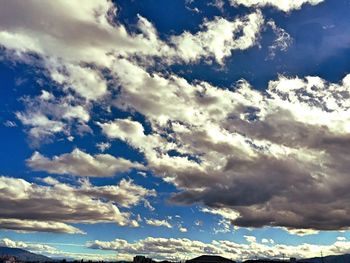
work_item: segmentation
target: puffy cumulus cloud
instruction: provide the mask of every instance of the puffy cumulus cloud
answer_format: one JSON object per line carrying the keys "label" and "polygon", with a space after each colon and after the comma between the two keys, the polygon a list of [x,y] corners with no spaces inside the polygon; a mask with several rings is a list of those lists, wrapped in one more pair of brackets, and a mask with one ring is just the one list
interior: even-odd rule
{"label": "puffy cumulus cloud", "polygon": [[92,224],[102,222],[113,222],[121,226],[138,226],[137,221],[131,218],[131,212],[122,212],[118,207],[129,208],[138,204],[146,198],[156,195],[155,190],[148,190],[140,186],[136,185],[130,180],[121,180],[118,185],[102,186],[93,186],[86,179],[79,182],[77,186],[70,185],[62,183],[51,177],[48,177],[42,180],[47,185],[41,185],[28,182],[22,179],[11,178],[2,176],[0,179],[0,202],[3,204],[0,213],[0,225],[7,229],[30,231],[61,232],[70,233],[83,233],[79,229],[67,224],[74,223],[81,223]]}
{"label": "puffy cumulus cloud", "polygon": [[289,12],[293,10],[301,9],[301,7],[305,4],[316,5],[324,1],[325,0],[230,0],[230,4],[234,6],[239,5],[243,5],[249,7],[260,7],[271,6],[277,9],[281,10],[285,12]]}
{"label": "puffy cumulus cloud", "polygon": [[305,243],[300,245],[293,245],[275,244],[273,241],[265,239],[259,243],[254,236],[246,236],[246,243],[237,243],[225,240],[214,240],[210,243],[206,243],[196,240],[168,238],[158,238],[150,237],[131,243],[122,239],[117,239],[113,241],[101,241],[97,240],[86,243],[89,248],[116,251],[119,253],[135,255],[138,254],[149,255],[157,259],[162,260],[166,259],[171,260],[181,260],[205,254],[214,255],[219,255],[236,260],[242,260],[256,258],[275,258],[281,259],[285,257],[307,258],[312,257],[319,256],[322,250],[323,255],[329,255],[350,253],[350,242],[341,240],[329,245],[317,245]]}
{"label": "puffy cumulus cloud", "polygon": [[236,19],[235,21],[229,21],[221,17],[217,17],[211,21],[205,21],[202,26],[203,30],[195,34],[185,32],[178,36],[173,36],[170,41],[177,47],[175,51],[179,59],[188,62],[194,62],[202,58],[214,58],[218,63],[223,64],[223,59],[232,55],[232,50],[244,50],[255,45],[257,42],[262,26],[265,22],[260,10],[245,17]]}
{"label": "puffy cumulus cloud", "polygon": [[144,154],[149,169],[166,181],[175,185],[181,191],[172,197],[173,202],[184,204],[199,203],[209,207],[212,213],[221,214],[226,209],[232,215],[229,219],[234,225],[247,227],[280,226],[290,229],[325,230],[348,229],[350,222],[347,217],[348,210],[346,204],[349,199],[346,188],[350,183],[347,176],[349,155],[347,150],[349,126],[349,76],[345,77],[341,83],[328,83],[319,77],[293,78],[280,77],[276,80],[270,82],[266,92],[255,91],[246,81],[240,81],[234,90],[220,89],[202,81],[190,83],[184,79],[173,75],[152,74],[123,58],[115,62],[118,67],[117,77],[121,87],[120,94],[113,104],[119,109],[141,112],[152,126],[152,131],[146,134],[141,123],[128,119],[119,119],[99,124],[107,138],[123,140]]}
{"label": "puffy cumulus cloud", "polygon": [[164,226],[162,227],[172,228],[172,226],[169,222],[165,220],[153,219],[149,219],[145,218],[145,223],[149,225],[159,227]]}
{"label": "puffy cumulus cloud", "polygon": [[51,174],[65,174],[79,176],[102,177],[110,177],[115,175],[118,173],[126,172],[133,168],[138,169],[142,169],[144,165],[121,158],[117,158],[109,154],[97,154],[93,156],[78,149],[74,149],[71,153],[64,154],[50,158],[45,157],[38,152],[35,152],[27,161],[27,165],[32,169],[36,171],[45,171]]}

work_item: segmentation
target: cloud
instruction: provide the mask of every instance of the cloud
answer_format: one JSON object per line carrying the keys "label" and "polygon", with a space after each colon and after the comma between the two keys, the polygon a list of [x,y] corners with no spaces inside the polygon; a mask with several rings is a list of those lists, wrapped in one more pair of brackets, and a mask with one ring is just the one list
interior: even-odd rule
{"label": "cloud", "polygon": [[[74,141],[74,136],[92,132],[89,123],[91,110],[96,106],[108,105],[110,97],[115,91],[117,71],[123,72],[117,58],[123,58],[147,65],[153,65],[155,61],[162,61],[163,65],[178,63],[197,63],[203,60],[207,62],[216,62],[223,65],[226,58],[230,57],[235,50],[245,50],[257,44],[264,22],[263,14],[259,11],[230,20],[220,17],[216,17],[211,20],[204,20],[196,33],[185,31],[176,35],[170,35],[165,39],[161,39],[154,25],[144,17],[138,15],[135,27],[137,33],[128,31],[124,25],[118,21],[117,8],[112,2],[106,0],[85,4],[83,8],[77,1],[55,1],[51,3],[39,3],[33,0],[29,0],[25,5],[20,1],[15,0],[5,4],[0,11],[0,45],[4,47],[12,60],[19,60],[41,70],[48,80],[52,81],[58,92],[45,99],[44,96],[28,97],[23,101],[27,109],[16,113],[17,118],[21,121],[29,135],[32,146],[37,147],[42,143],[51,142],[57,136],[64,136],[70,141]],[[79,10],[68,14],[65,10]]]}
{"label": "cloud", "polygon": [[270,244],[268,243],[273,244],[275,243],[273,239],[269,239],[263,238],[261,241],[261,243]]}
{"label": "cloud", "polygon": [[[31,252],[46,255],[50,257],[60,258],[72,258],[78,260],[85,259],[83,260],[106,261],[111,261],[117,259],[115,254],[107,254],[91,253],[87,253],[67,252],[56,248],[55,246],[72,246],[77,247],[85,245],[58,243],[47,243],[49,244],[32,242],[16,241],[8,238],[4,238],[0,240],[0,246],[15,248],[20,248],[31,251]],[[132,259],[131,255],[119,254],[117,257],[118,260]]]}
{"label": "cloud", "polygon": [[[348,199],[344,186],[349,184],[346,175],[348,155],[346,150],[349,118],[349,76],[345,77],[341,83],[328,83],[319,77],[289,78],[281,76],[276,80],[270,82],[265,93],[253,89],[246,81],[239,81],[234,91],[221,89],[204,82],[190,82],[173,75],[149,74],[145,69],[123,59],[117,62],[121,70],[117,72],[121,90],[120,95],[114,105],[120,109],[141,112],[151,124],[152,130],[146,135],[141,123],[127,119],[120,119],[99,124],[107,138],[122,140],[143,153],[151,170],[165,181],[174,184],[180,191],[171,200],[182,205],[197,203],[218,211],[224,208],[239,216],[231,220],[234,225],[246,227],[280,226],[292,229],[335,230],[349,228],[346,206]],[[133,79],[129,77],[132,71]]]}
{"label": "cloud", "polygon": [[40,231],[74,233],[81,233],[83,232],[68,224],[73,223],[80,223],[91,224],[105,222],[112,222],[122,226],[138,226],[137,221],[131,218],[130,212],[123,212],[117,207],[129,208],[137,205],[147,197],[155,196],[155,191],[146,189],[140,186],[136,185],[130,180],[122,179],[118,185],[100,186],[92,186],[87,179],[80,181],[77,186],[74,186],[62,183],[53,178],[49,177],[42,180],[47,186],[27,182],[25,180],[2,176],[0,179],[0,200],[3,205],[0,212],[1,224],[4,228],[17,230],[32,231]]}
{"label": "cloud", "polygon": [[276,37],[276,38],[271,46],[269,46],[269,52],[268,59],[273,59],[276,55],[276,51],[279,51],[286,52],[290,46],[293,42],[293,38],[283,29],[277,26],[273,20],[267,21],[267,25],[271,27]]}
{"label": "cloud", "polygon": [[[47,75],[58,85],[54,94],[44,90],[41,95],[23,99],[26,109],[15,114],[28,131],[30,138],[39,141],[63,134],[71,141],[75,134],[83,135],[91,130],[89,123],[96,122],[109,140],[122,140],[144,155],[148,170],[178,188],[171,200],[179,204],[199,204],[213,214],[221,215],[237,226],[257,227],[276,226],[300,230],[329,230],[348,229],[350,225],[348,204],[350,197],[348,193],[350,182],[348,178],[349,162],[349,98],[350,76],[345,77],[341,83],[330,83],[318,77],[292,78],[281,76],[270,82],[265,92],[257,91],[242,79],[233,88],[220,88],[202,81],[190,81],[170,73],[160,73],[148,68],[157,58],[162,66],[174,63],[196,63],[202,60],[221,64],[236,50],[244,50],[257,44],[264,18],[260,11],[232,20],[219,17],[204,21],[197,32],[184,32],[161,39],[155,27],[145,18],[139,16],[134,33],[129,32],[117,19],[115,6],[109,1],[94,1],[82,6],[75,1],[30,2],[12,1],[0,9],[0,44],[28,63],[29,52],[40,56]],[[38,214],[46,220],[65,223],[117,221],[121,225],[131,224],[128,213],[120,212],[111,200],[104,201],[105,189],[90,186],[93,196],[80,188],[62,184],[51,186],[35,186],[39,191],[32,190],[34,185],[16,178],[8,181],[25,186],[30,192],[30,198],[39,196],[45,206],[59,210],[59,215],[53,211],[49,217],[38,212],[33,218],[9,217],[14,213],[11,209],[7,218],[39,221]],[[27,162],[32,169],[57,174],[105,177],[134,169],[144,169],[143,165],[106,154],[93,155],[77,149],[72,152],[50,158],[36,152]],[[233,4],[243,4],[247,6],[273,6],[287,12],[301,7],[303,3],[317,4],[322,1],[232,1]],[[100,119],[98,114],[90,114],[96,106],[110,112],[115,109],[142,115],[149,126],[147,133],[141,122],[131,118]],[[53,198],[54,206],[45,197],[43,189],[47,189],[47,195],[59,191],[61,196],[76,198],[75,193],[82,194],[82,200],[73,201],[73,214],[65,213],[70,200]],[[281,49],[285,48],[286,34],[276,27],[277,39],[276,45]],[[87,210],[88,217],[76,211],[78,205]],[[70,216],[61,220],[59,216]],[[114,85],[109,85],[109,77]]]}
{"label": "cloud", "polygon": [[233,221],[237,219],[238,216],[239,218],[239,214],[233,210],[231,210],[228,208],[222,207],[224,208],[211,209],[213,208],[202,208],[201,210],[202,212],[214,214],[222,216],[222,217]]}
{"label": "cloud", "polygon": [[337,241],[345,241],[348,240],[344,237],[337,237]]}
{"label": "cloud", "polygon": [[38,146],[44,139],[50,139],[57,134],[63,134],[69,137],[73,129],[77,132],[84,133],[89,132],[90,128],[86,124],[90,119],[89,106],[84,103],[78,103],[76,100],[69,96],[57,98],[51,93],[45,90],[42,90],[40,95],[33,97],[26,96],[22,100],[25,106],[25,110],[16,112],[16,116],[28,130],[29,136],[34,146]]}
{"label": "cloud", "polygon": [[131,179],[127,180],[126,179],[122,179],[117,186],[111,186],[111,185],[95,187],[90,184],[89,181],[85,180],[82,181],[82,189],[81,187],[82,192],[89,195],[107,199],[112,201],[119,205],[119,206],[129,208],[133,206],[137,205],[142,202],[147,203],[150,207],[150,204],[146,197],[156,197],[156,192],[154,189],[150,190],[147,189],[135,184]]}
{"label": "cloud", "polygon": [[223,12],[224,11],[225,1],[223,0],[214,0],[207,5],[209,5],[214,6],[219,9],[219,10]]}
{"label": "cloud", "polygon": [[17,127],[17,124],[15,122],[8,120],[4,122],[3,125],[8,128],[12,128]]}
{"label": "cloud", "polygon": [[[223,18],[216,17],[213,21],[205,21],[202,25],[203,30],[195,34],[185,32],[178,36],[172,36],[170,42],[176,46],[176,56],[181,60],[187,63],[195,62],[202,58],[208,59],[213,57],[219,64],[223,64],[223,59],[232,55],[232,50],[244,50],[255,45],[257,42],[264,20],[261,12],[257,11],[256,12],[231,22]],[[239,38],[235,35],[240,35]]]}
{"label": "cloud", "polygon": [[80,234],[85,234],[84,232],[77,228],[67,224],[60,222],[48,221],[42,222],[44,221],[32,220],[24,220],[18,219],[11,218],[7,219],[0,219],[0,228],[3,229],[15,230],[27,232],[44,232],[57,233]]}
{"label": "cloud", "polygon": [[157,238],[150,237],[138,241],[134,243],[129,243],[125,240],[121,239],[117,239],[113,241],[107,242],[96,240],[88,243],[87,246],[94,249],[111,250],[119,252],[117,253],[133,254],[154,255],[154,259],[182,259],[188,256],[195,253],[203,253],[205,250],[207,254],[217,251],[217,255],[219,252],[215,245],[211,244],[206,244],[199,241],[192,241],[188,239],[162,238]]}
{"label": "cloud", "polygon": [[132,243],[122,239],[117,239],[113,241],[101,241],[97,240],[86,243],[89,248],[114,251],[121,253],[134,255],[139,254],[149,256],[153,256],[159,260],[181,260],[205,254],[212,255],[219,255],[236,260],[241,260],[257,258],[262,258],[281,259],[285,257],[307,258],[312,257],[319,256],[322,250],[323,255],[345,254],[350,252],[350,242],[339,240],[332,244],[326,245],[317,245],[305,243],[300,245],[293,245],[277,244],[266,239],[268,242],[258,242],[255,236],[245,236],[247,242],[241,244],[225,240],[214,240],[210,243],[206,243],[201,241],[195,240],[175,238],[158,238],[150,237],[136,241]]}
{"label": "cloud", "polygon": [[172,226],[169,222],[165,220],[153,219],[149,219],[145,218],[146,225],[147,224],[153,226],[159,227],[164,226],[162,227],[172,228]]}
{"label": "cloud", "polygon": [[[8,48],[23,52],[34,52],[54,59],[55,63],[47,61],[49,69],[53,78],[60,83],[71,85],[73,89],[88,99],[94,99],[106,94],[106,86],[104,81],[100,79],[97,73],[88,68],[82,66],[79,62],[91,63],[103,67],[109,66],[115,56],[140,56],[161,57],[171,63],[178,62],[192,63],[202,59],[213,59],[221,64],[224,57],[230,56],[232,50],[243,50],[255,45],[263,22],[263,17],[259,11],[232,21],[217,17],[211,21],[204,21],[201,26],[201,30],[194,34],[186,31],[180,34],[165,40],[160,39],[157,31],[154,27],[146,18],[139,16],[136,26],[140,33],[129,33],[123,24],[113,21],[118,9],[109,1],[92,2],[81,8],[78,2],[56,1],[52,3],[39,4],[32,0],[25,6],[19,1],[14,1],[4,7],[1,11],[0,44]],[[65,63],[63,67],[67,74],[58,73],[57,68],[54,64],[58,62],[57,58],[63,59]],[[67,14],[64,10],[80,10],[73,14]],[[47,21],[46,27],[36,21],[39,17],[41,21]],[[90,88],[95,83],[96,94],[92,92]],[[193,51],[189,53],[188,49],[192,47]],[[80,78],[86,74],[88,78]],[[237,37],[241,32],[242,36]]]}
{"label": "cloud", "polygon": [[180,226],[179,227],[179,231],[183,233],[189,232],[188,231],[188,229],[186,227]]}
{"label": "cloud", "polygon": [[290,234],[300,236],[314,235],[319,233],[319,231],[311,229],[284,229]]}
{"label": "cloud", "polygon": [[111,147],[111,144],[107,142],[100,142],[102,143],[97,143],[96,146],[101,152],[104,152]]}
{"label": "cloud", "polygon": [[8,238],[4,238],[0,240],[0,246],[10,247],[11,248],[19,248],[28,250],[34,252],[39,252],[52,253],[57,252],[57,249],[51,246],[43,244],[36,244],[19,241],[15,241]]}
{"label": "cloud", "polygon": [[256,243],[257,240],[255,236],[244,236],[244,237],[248,243]]}
{"label": "cloud", "polygon": [[110,177],[120,173],[126,172],[133,168],[138,169],[142,169],[143,165],[121,158],[116,158],[108,154],[97,154],[93,156],[78,149],[75,149],[70,153],[63,154],[59,156],[55,156],[50,159],[42,155],[38,152],[35,152],[27,161],[27,165],[32,169],[36,171],[45,171],[51,174],[65,174],[79,176],[102,177]]}
{"label": "cloud", "polygon": [[301,7],[305,4],[316,5],[324,1],[325,0],[297,0],[299,1],[291,0],[240,0],[230,0],[230,4],[234,6],[239,5],[243,5],[247,7],[262,7],[271,6],[275,8],[285,12],[289,12],[293,10],[297,10],[302,8]]}
{"label": "cloud", "polygon": [[63,85],[65,89],[71,89],[79,95],[88,100],[95,100],[99,99],[107,94],[107,83],[105,79],[95,70],[91,68],[83,67],[76,65],[68,64],[62,69],[56,68],[51,70],[51,78],[59,84]]}

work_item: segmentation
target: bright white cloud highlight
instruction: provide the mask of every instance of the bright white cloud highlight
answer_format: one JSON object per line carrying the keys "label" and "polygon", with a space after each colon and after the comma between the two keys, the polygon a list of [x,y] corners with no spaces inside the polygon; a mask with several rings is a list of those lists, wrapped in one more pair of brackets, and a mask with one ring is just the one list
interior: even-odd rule
{"label": "bright white cloud highlight", "polygon": [[172,226],[169,222],[165,220],[153,219],[149,219],[145,218],[146,225],[147,224],[153,226],[159,227],[163,227],[172,228]]}
{"label": "bright white cloud highlight", "polygon": [[302,8],[301,7],[305,4],[316,5],[324,1],[325,0],[229,0],[232,6],[233,5],[243,5],[249,7],[260,7],[271,6],[275,8],[285,12],[289,12],[293,10],[297,10]]}

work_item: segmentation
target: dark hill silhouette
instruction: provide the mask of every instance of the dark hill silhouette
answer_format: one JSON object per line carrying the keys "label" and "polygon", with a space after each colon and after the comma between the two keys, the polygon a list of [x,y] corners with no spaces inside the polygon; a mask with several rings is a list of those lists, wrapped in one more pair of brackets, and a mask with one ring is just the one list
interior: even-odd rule
{"label": "dark hill silhouette", "polygon": [[340,255],[326,256],[322,258],[321,257],[317,257],[308,259],[299,260],[298,262],[309,263],[349,263],[350,261],[350,254],[343,254],[345,255]]}
{"label": "dark hill silhouette", "polygon": [[54,260],[48,257],[38,254],[33,253],[23,249],[15,248],[4,247],[0,247],[0,257],[7,256],[12,256],[16,258],[16,259],[20,261],[31,262],[50,262],[54,261]]}
{"label": "dark hill silhouette", "polygon": [[236,262],[229,259],[219,256],[206,255],[202,255],[202,256],[197,257],[190,260],[187,260],[186,263],[234,263]]}

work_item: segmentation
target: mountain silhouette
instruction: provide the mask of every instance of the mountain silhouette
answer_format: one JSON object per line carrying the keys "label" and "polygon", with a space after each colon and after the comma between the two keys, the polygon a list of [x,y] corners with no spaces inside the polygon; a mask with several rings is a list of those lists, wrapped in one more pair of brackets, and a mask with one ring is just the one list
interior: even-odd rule
{"label": "mountain silhouette", "polygon": [[23,249],[15,248],[4,247],[0,247],[0,257],[7,256],[12,256],[16,258],[16,259],[20,261],[31,262],[49,262],[54,261],[54,260],[48,257],[38,254],[33,253]]}

